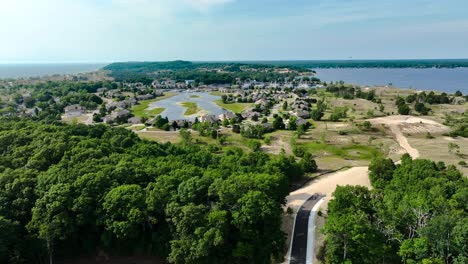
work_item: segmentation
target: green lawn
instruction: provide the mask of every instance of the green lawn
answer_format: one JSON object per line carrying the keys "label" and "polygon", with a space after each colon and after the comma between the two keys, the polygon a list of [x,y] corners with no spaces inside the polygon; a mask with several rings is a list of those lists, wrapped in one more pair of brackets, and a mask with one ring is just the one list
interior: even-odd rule
{"label": "green lawn", "polygon": [[146,112],[151,116],[156,116],[162,113],[165,109],[166,108],[157,108],[153,109]]}
{"label": "green lawn", "polygon": [[219,96],[223,96],[221,95],[226,94],[218,91],[212,91],[214,92],[210,92],[210,95]]}
{"label": "green lawn", "polygon": [[162,96],[154,99],[148,100],[144,100],[140,101],[140,104],[135,106],[131,109],[132,114],[137,117],[149,116],[153,116],[157,115],[161,113],[166,109],[162,108],[158,108],[151,110],[146,110],[149,106],[149,104],[162,100],[169,98],[176,95],[176,93],[169,92],[167,93],[166,93]]}
{"label": "green lawn", "polygon": [[182,102],[181,105],[186,108],[186,110],[184,114],[185,115],[187,116],[195,114],[201,110],[197,105],[195,102]]}
{"label": "green lawn", "polygon": [[254,104],[252,103],[233,103],[227,104],[223,103],[221,99],[215,101],[216,104],[221,107],[231,111],[235,113],[240,113],[242,112],[249,107],[250,107]]}
{"label": "green lawn", "polygon": [[188,97],[193,98],[200,98],[200,96],[196,95],[191,95]]}

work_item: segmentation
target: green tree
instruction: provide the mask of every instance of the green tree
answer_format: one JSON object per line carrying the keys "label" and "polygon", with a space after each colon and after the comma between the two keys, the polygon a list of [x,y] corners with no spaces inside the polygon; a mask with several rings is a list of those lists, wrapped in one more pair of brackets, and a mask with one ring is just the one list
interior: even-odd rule
{"label": "green tree", "polygon": [[318,109],[315,109],[311,111],[311,118],[315,121],[320,121],[321,119],[324,115],[324,113]]}
{"label": "green tree", "polygon": [[375,188],[383,188],[391,181],[393,177],[393,173],[396,167],[391,159],[387,159],[379,157],[378,157],[373,160],[369,166],[369,177],[372,184]]}
{"label": "green tree", "polygon": [[398,113],[401,115],[409,115],[410,111],[410,110],[409,106],[405,104],[402,104],[398,106]]}
{"label": "green tree", "polygon": [[39,238],[45,240],[49,255],[49,263],[53,264],[53,259],[55,244],[58,240],[65,240],[69,235],[73,233],[74,225],[72,215],[70,211],[73,202],[72,198],[70,185],[61,183],[60,184],[52,185],[48,191],[44,195],[36,201],[36,204],[32,210],[32,218],[27,227],[31,230],[37,230]]}
{"label": "green tree", "polygon": [[105,195],[103,205],[105,228],[109,231],[116,235],[117,239],[130,239],[138,237],[141,233],[143,227],[147,218],[145,199],[146,201],[145,194],[141,187],[133,184],[134,185],[123,185],[113,188]]}

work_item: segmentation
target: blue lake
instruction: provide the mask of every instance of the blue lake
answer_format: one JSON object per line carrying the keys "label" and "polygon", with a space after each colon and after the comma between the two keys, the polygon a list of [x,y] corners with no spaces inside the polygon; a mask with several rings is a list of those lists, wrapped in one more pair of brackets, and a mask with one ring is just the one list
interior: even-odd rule
{"label": "blue lake", "polygon": [[[197,103],[198,108],[203,109],[203,114],[201,115],[210,114],[219,115],[229,111],[217,105],[214,101],[220,99],[220,96],[215,96],[205,92],[182,92],[172,97],[159,101],[150,104],[148,108],[150,109],[159,108],[166,108],[161,114],[161,116],[166,117],[170,120],[183,119],[191,120],[193,121],[198,114],[187,116],[184,115],[186,108],[180,105],[180,103],[185,102],[192,102]],[[199,96],[196,98],[189,97],[191,96]]]}
{"label": "blue lake", "polygon": [[464,94],[468,93],[468,68],[429,68],[425,69],[407,68],[337,68],[321,69],[315,69],[317,73],[317,77],[324,81],[343,81],[347,83],[355,84],[365,86],[379,86],[391,84],[395,87],[402,88],[411,88],[425,90],[433,90],[452,93],[458,90],[462,91]]}

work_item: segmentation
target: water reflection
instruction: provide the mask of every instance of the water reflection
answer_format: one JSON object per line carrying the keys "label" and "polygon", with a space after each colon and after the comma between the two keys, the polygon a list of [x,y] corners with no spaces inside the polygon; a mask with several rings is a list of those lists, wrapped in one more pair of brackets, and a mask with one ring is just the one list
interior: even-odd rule
{"label": "water reflection", "polygon": [[[229,111],[217,105],[214,101],[220,99],[220,96],[212,95],[206,92],[182,92],[172,97],[156,102],[150,104],[148,109],[162,108],[166,108],[160,115],[164,117],[168,117],[170,120],[181,119],[194,120],[197,116],[209,114],[219,115]],[[202,109],[203,111],[190,116],[185,116],[184,114],[187,109],[179,104],[183,102],[193,102],[197,104],[198,108]],[[190,96],[197,96],[195,98]]]}

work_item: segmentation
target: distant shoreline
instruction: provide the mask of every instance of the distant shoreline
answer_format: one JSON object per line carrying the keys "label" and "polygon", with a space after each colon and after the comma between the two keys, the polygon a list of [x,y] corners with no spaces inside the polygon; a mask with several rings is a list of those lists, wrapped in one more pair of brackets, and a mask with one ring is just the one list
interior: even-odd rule
{"label": "distant shoreline", "polygon": [[108,64],[102,63],[46,63],[42,64],[34,63],[0,63],[0,79],[9,79],[32,78],[39,78],[49,76],[60,75],[75,74],[86,73],[96,71]]}

